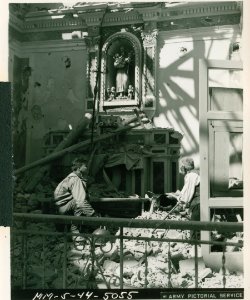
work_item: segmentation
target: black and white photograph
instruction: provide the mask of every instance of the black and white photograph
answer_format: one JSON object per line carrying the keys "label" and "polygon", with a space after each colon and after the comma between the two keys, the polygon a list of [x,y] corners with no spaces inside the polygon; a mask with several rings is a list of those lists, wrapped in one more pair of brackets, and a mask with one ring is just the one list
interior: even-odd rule
{"label": "black and white photograph", "polygon": [[246,174],[243,162],[244,136],[243,119],[245,103],[243,65],[243,21],[244,5],[243,1],[113,2],[27,2],[10,2],[8,8],[8,80],[11,84],[13,178],[12,225],[10,229],[10,274],[11,300],[104,299],[244,299],[244,234],[243,225],[245,216],[243,199]]}

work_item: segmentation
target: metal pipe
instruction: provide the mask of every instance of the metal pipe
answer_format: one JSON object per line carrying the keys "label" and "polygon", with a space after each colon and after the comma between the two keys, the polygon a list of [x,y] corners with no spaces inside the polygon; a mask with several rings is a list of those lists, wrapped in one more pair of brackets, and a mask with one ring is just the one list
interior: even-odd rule
{"label": "metal pipe", "polygon": [[189,230],[208,231],[212,231],[217,230],[223,232],[243,232],[243,224],[234,222],[218,222],[196,221],[192,221],[184,222],[186,221],[166,220],[157,220],[133,219],[119,218],[97,217],[88,217],[76,216],[56,215],[45,214],[37,215],[39,214],[21,213],[14,213],[13,215],[15,220],[22,220],[40,222],[45,222],[69,224],[73,223],[76,224],[82,224],[99,226],[110,225],[119,227],[146,228],[155,228],[156,226],[160,229],[174,229]]}

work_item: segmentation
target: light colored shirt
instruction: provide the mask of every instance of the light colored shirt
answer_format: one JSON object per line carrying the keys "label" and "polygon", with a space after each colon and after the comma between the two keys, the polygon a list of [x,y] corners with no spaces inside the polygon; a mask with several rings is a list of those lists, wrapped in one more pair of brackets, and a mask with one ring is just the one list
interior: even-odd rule
{"label": "light colored shirt", "polygon": [[58,206],[62,206],[69,202],[70,201],[75,201],[77,210],[78,209],[83,209],[85,215],[91,215],[95,212],[91,206],[86,198],[86,182],[75,174],[76,173],[72,172],[62,181],[59,184],[56,189],[54,193],[54,197],[56,201],[56,205]]}
{"label": "light colored shirt", "polygon": [[178,196],[178,201],[182,201],[186,203],[190,202],[194,195],[195,189],[195,187],[199,185],[200,183],[200,177],[197,173],[193,172],[190,172],[186,174],[184,178],[184,185]]}

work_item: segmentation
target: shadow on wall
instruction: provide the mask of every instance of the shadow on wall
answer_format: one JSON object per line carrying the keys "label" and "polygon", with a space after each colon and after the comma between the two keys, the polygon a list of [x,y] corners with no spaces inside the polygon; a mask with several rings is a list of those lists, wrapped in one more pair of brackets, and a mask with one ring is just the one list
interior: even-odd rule
{"label": "shadow on wall", "polygon": [[[228,37],[220,36],[220,39],[207,38],[203,40],[194,40],[185,34],[185,38],[190,38],[189,42],[179,40],[169,43],[165,37],[159,40],[158,67],[159,69],[157,83],[158,94],[157,109],[154,118],[154,125],[161,127],[169,126],[181,132],[185,135],[182,141],[182,155],[187,156],[193,156],[198,162],[199,148],[199,59],[229,59]],[[235,40],[237,32],[229,40]]]}
{"label": "shadow on wall", "polygon": [[199,117],[198,113],[199,101],[198,95],[199,91],[198,81],[199,77],[199,59],[205,57],[205,45],[203,41],[197,42],[188,42],[185,46],[185,52],[182,51],[181,42],[177,45],[174,43],[165,45],[161,45],[159,58],[159,81],[158,79],[159,98],[157,110],[154,121],[159,127],[162,122],[185,134],[182,143],[182,155],[189,156],[196,155],[199,151],[199,146],[198,142],[199,136]]}

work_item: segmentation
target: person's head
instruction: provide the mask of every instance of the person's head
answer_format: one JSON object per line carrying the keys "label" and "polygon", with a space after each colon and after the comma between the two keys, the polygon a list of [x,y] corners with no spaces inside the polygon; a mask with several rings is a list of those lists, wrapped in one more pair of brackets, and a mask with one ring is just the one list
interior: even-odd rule
{"label": "person's head", "polygon": [[86,173],[87,171],[87,159],[84,157],[79,157],[75,159],[72,162],[72,171],[74,171],[74,172],[82,175]]}
{"label": "person's head", "polygon": [[180,159],[179,164],[179,172],[184,175],[188,173],[189,172],[194,169],[194,160],[190,157],[187,157]]}

